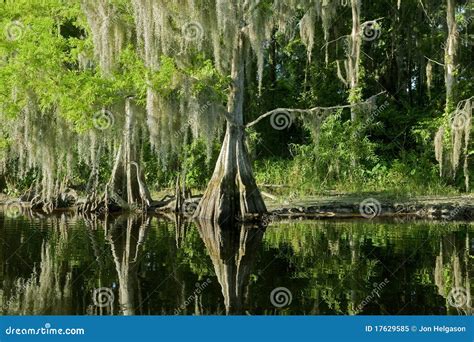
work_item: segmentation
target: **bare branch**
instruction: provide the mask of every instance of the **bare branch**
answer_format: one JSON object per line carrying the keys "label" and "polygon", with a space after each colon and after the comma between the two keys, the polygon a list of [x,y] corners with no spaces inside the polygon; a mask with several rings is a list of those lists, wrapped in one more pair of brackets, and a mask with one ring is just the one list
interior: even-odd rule
{"label": "bare branch", "polygon": [[423,56],[430,61],[439,65],[443,67],[445,67],[445,65],[441,63],[431,59],[426,56]]}
{"label": "bare branch", "polygon": [[321,50],[322,50],[328,46],[328,45],[337,41],[344,38],[348,37],[350,35],[342,35],[344,36],[340,36],[340,37],[330,41],[326,42],[321,48]]}
{"label": "bare branch", "polygon": [[383,91],[372,96],[366,100],[355,104],[341,105],[337,106],[325,107],[315,107],[308,109],[283,108],[278,108],[270,111],[263,114],[253,121],[247,124],[244,128],[249,128],[253,126],[265,118],[272,115],[277,113],[298,114],[305,114],[313,112],[329,110],[333,110],[349,108],[355,107],[363,103],[370,102],[375,98],[387,92]]}
{"label": "bare branch", "polygon": [[342,72],[340,66],[340,61],[338,60],[336,61],[337,69],[337,74],[338,78],[342,81],[345,86],[348,87],[348,82],[346,78],[344,78],[343,74],[342,76]]}

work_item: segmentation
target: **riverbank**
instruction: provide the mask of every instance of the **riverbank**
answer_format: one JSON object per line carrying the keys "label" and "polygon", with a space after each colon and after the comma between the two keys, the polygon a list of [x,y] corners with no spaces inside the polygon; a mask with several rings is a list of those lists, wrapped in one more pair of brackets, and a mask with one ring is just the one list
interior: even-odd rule
{"label": "riverbank", "polygon": [[[397,218],[444,221],[474,221],[474,195],[440,196],[420,196],[402,199],[397,197],[393,197],[386,194],[371,193],[362,195],[350,194],[342,194],[326,196],[315,196],[295,198],[289,197],[285,199],[277,198],[265,198],[268,211],[267,220],[296,219],[352,219]],[[30,208],[30,204],[26,202],[20,202],[16,199],[0,194],[0,205],[10,210],[16,211]],[[191,217],[196,209],[199,202],[199,195],[183,201],[181,212],[184,216]],[[171,195],[165,205],[151,207],[148,213],[172,213],[176,207],[175,199]],[[77,205],[70,208],[55,209],[55,211],[77,211]]]}
{"label": "riverbank", "polygon": [[291,199],[285,202],[269,199],[267,201],[267,207],[272,216],[286,218],[313,218],[317,219],[342,218],[364,218],[371,219],[377,217],[397,217],[413,219],[474,221],[474,195],[442,196],[419,196],[407,199],[394,198],[383,194],[372,193],[374,194],[357,195],[345,194],[320,197],[315,196],[295,199]]}

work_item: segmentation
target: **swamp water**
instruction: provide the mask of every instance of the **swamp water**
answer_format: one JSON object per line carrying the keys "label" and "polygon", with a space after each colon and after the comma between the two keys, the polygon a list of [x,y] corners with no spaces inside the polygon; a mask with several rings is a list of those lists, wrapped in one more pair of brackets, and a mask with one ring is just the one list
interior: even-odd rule
{"label": "swamp water", "polygon": [[385,222],[373,220],[341,221],[301,221],[272,223],[266,228],[257,226],[217,227],[209,224],[161,217],[121,216],[102,219],[61,215],[41,217],[32,213],[13,217],[0,213],[0,314],[7,315],[53,314],[94,315],[221,315],[229,314],[270,315],[387,314],[393,315],[472,314],[471,296],[474,280],[474,225],[466,223],[442,222]]}

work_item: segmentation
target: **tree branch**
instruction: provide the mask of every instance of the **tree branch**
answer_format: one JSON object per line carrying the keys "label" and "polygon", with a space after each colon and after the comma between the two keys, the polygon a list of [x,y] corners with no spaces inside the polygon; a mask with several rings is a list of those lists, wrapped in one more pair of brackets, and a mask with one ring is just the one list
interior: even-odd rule
{"label": "tree branch", "polygon": [[315,107],[308,109],[281,108],[274,109],[261,115],[256,119],[244,126],[245,128],[249,128],[253,126],[265,118],[274,114],[278,113],[295,114],[295,113],[302,114],[306,114],[314,111],[323,110],[327,110],[342,109],[355,107],[363,103],[366,103],[383,94],[387,91],[384,91],[372,96],[366,100],[355,104],[341,105],[337,106],[325,107]]}
{"label": "tree branch", "polygon": [[445,67],[445,65],[441,63],[427,57],[427,56],[423,56],[430,61],[439,65],[443,67]]}
{"label": "tree branch", "polygon": [[324,46],[321,47],[321,51],[322,50],[327,46],[330,44],[335,42],[341,39],[348,37],[350,35],[342,35],[344,36],[340,36],[340,37],[333,40],[329,41],[322,45]]}

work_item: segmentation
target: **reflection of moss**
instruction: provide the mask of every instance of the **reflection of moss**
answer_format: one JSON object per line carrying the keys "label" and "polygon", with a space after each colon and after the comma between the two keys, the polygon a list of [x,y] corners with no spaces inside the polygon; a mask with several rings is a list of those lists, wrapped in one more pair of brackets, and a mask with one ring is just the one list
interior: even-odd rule
{"label": "reflection of moss", "polygon": [[[378,313],[405,314],[428,314],[453,313],[447,305],[447,295],[458,278],[464,288],[473,275],[468,235],[474,230],[471,226],[456,224],[397,223],[313,221],[271,225],[266,231],[261,244],[245,253],[255,253],[256,260],[249,272],[247,310],[252,314],[371,314]],[[92,304],[91,295],[94,288],[120,286],[110,246],[106,239],[103,224],[99,223],[93,228],[80,219],[63,224],[53,217],[41,221],[43,228],[39,231],[30,220],[17,219],[2,237],[6,243],[1,248],[0,263],[4,264],[12,251],[18,250],[18,257],[14,256],[3,270],[3,303],[14,295],[17,278],[30,279],[32,272],[19,257],[31,265],[37,264],[38,278],[41,260],[52,260],[54,268],[61,276],[59,284],[64,288],[66,273],[71,272],[71,298],[56,304],[55,314],[67,306],[79,314],[87,314],[87,306]],[[143,242],[143,253],[139,261],[137,276],[142,308],[136,313],[157,314],[170,314],[195,292],[197,282],[201,283],[208,278],[212,281],[195,301],[182,310],[182,314],[200,313],[215,314],[225,309],[221,287],[214,274],[214,266],[196,227],[188,222],[178,244],[174,223],[153,218]],[[293,303],[283,310],[276,310],[269,302],[269,294],[277,286],[287,287],[293,294]],[[389,282],[374,295],[374,286],[386,278]],[[49,246],[49,257],[44,256],[43,243]],[[28,248],[21,248],[24,237],[28,239]]]}
{"label": "reflection of moss", "polygon": [[[440,239],[458,235],[465,226],[458,224],[447,224],[439,225],[420,223],[392,224],[394,223],[340,222],[323,221],[276,225],[268,230],[264,239],[265,249],[291,249],[289,264],[294,266],[294,270],[290,275],[302,280],[304,284],[302,301],[321,300],[318,310],[342,314],[360,313],[356,310],[358,304],[371,294],[374,283],[385,277],[389,278],[389,283],[381,292],[382,302],[393,302],[398,306],[404,299],[409,304],[413,296],[424,296],[426,309],[439,307],[439,297],[432,295],[430,299],[429,293],[434,291],[434,268]],[[362,313],[376,312],[379,305],[372,300]],[[449,274],[444,274],[445,281],[449,283]],[[397,272],[394,278],[390,272]],[[407,297],[396,298],[402,294]]]}
{"label": "reflection of moss", "polygon": [[72,273],[69,271],[63,272],[61,265],[54,256],[52,252],[52,244],[48,243],[43,245],[41,256],[41,261],[38,272],[35,270],[28,280],[20,278],[16,281],[11,298],[4,303],[4,309],[6,314],[27,315],[41,315],[57,313],[58,308],[64,308],[60,313],[67,313],[71,305],[72,284],[71,283]]}

